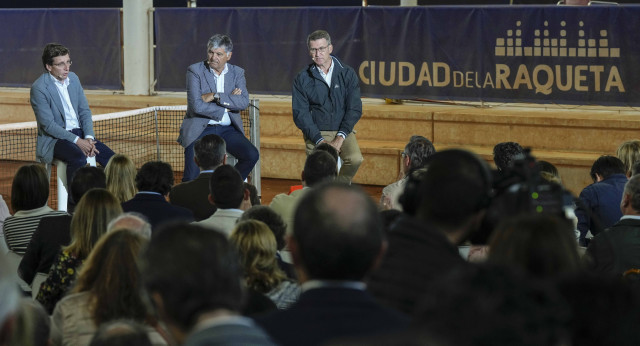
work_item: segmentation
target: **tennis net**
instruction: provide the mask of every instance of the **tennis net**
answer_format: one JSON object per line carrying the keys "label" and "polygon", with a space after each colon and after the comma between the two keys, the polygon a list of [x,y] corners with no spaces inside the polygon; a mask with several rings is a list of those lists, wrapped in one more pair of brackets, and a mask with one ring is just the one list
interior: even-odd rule
{"label": "tennis net", "polygon": [[[181,182],[184,165],[184,149],[176,141],[181,123],[186,111],[186,106],[158,106],[93,116],[95,137],[108,145],[114,152],[126,155],[132,159],[138,168],[148,161],[160,160],[170,163],[173,169],[176,183]],[[0,125],[0,193],[10,206],[11,188],[14,174],[22,165],[35,163],[37,128],[36,121]],[[252,99],[248,108],[241,112],[245,134],[259,151],[259,100]],[[57,198],[56,166],[54,166],[51,173],[49,206],[55,209]],[[251,173],[251,181],[261,195],[260,176],[260,161]],[[235,159],[231,158],[228,163],[233,164]]]}

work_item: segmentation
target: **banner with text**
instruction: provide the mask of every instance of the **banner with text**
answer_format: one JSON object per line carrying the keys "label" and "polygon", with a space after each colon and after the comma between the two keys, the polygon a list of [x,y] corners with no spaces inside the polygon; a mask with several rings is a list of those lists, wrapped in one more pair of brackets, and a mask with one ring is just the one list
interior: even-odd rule
{"label": "banner with text", "polygon": [[579,7],[551,6],[461,6],[457,7],[352,7],[348,8],[156,9],[156,72],[158,90],[185,90],[185,72],[188,65],[205,59],[207,39],[214,33],[229,33],[234,43],[231,62],[246,69],[248,89],[252,93],[290,94],[292,81],[297,73],[312,62],[306,46],[306,35],[317,29],[327,29],[332,36],[333,54],[355,69],[360,79],[363,96],[414,99],[456,100],[617,105],[640,105],[640,20],[640,6],[601,6]]}

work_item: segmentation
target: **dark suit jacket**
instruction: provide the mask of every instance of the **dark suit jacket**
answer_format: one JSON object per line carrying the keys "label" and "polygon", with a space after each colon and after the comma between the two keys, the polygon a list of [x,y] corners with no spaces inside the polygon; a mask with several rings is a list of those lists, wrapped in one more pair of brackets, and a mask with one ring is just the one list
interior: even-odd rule
{"label": "dark suit jacket", "polygon": [[405,329],[409,323],[409,318],[395,311],[381,306],[365,291],[346,288],[315,288],[304,292],[296,303],[288,309],[254,318],[280,345],[315,345],[322,344],[330,340],[348,337],[355,337],[399,331]]}
{"label": "dark suit jacket", "polygon": [[[233,127],[244,134],[240,112],[249,106],[249,94],[246,87],[246,82],[243,68],[227,63],[228,71],[224,77],[224,93],[219,93],[220,99],[217,104],[212,102],[207,103],[202,100],[201,95],[208,93],[217,93],[216,84],[213,74],[204,60],[189,66],[187,72],[187,111],[180,129],[180,134],[177,141],[185,148],[198,138],[210,120],[220,121],[224,114],[225,109],[227,109]],[[231,93],[236,87],[242,90],[241,95],[232,95]]]}
{"label": "dark suit jacket", "polygon": [[172,205],[165,200],[164,196],[154,194],[138,193],[130,200],[122,203],[122,207],[125,212],[137,212],[146,216],[151,224],[153,230],[163,223],[171,221],[178,221],[193,222],[193,213],[188,209]]}
{"label": "dark suit jacket", "polygon": [[[38,133],[36,149],[36,159],[40,162],[51,163],[53,159],[53,152],[55,144],[58,139],[65,139],[71,142],[77,137],[65,129],[65,118],[63,105],[57,89],[49,73],[45,72],[33,83],[30,93],[30,101],[35,114],[38,127]],[[80,127],[82,129],[85,136],[94,136],[92,117],[89,106],[79,79],[75,73],[70,72],[68,76],[69,82],[68,91],[72,105],[77,115]]]}
{"label": "dark suit jacket", "polygon": [[42,218],[29,243],[26,251],[19,265],[18,270],[19,275],[26,283],[31,284],[34,278],[37,273],[48,273],[51,266],[57,257],[62,246],[67,246],[70,242],[70,226],[72,215],[62,215]]}
{"label": "dark suit jacket", "polygon": [[210,203],[208,199],[209,191],[209,181],[212,173],[201,173],[197,178],[191,181],[178,184],[173,187],[169,195],[170,203],[174,205],[186,208],[192,211],[194,215],[195,221],[200,221],[205,219],[212,215],[216,211],[216,207]]}
{"label": "dark suit jacket", "polygon": [[640,220],[636,219],[622,219],[610,228],[595,236],[591,241],[586,251],[587,262],[587,268],[592,271],[620,278],[625,271],[633,268],[640,269]]}

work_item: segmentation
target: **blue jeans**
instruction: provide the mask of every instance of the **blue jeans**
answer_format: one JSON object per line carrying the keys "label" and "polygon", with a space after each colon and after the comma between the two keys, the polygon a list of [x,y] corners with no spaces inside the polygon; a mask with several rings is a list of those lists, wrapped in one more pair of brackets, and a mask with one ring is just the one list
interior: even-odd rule
{"label": "blue jeans", "polygon": [[[247,138],[242,133],[232,126],[221,126],[207,126],[198,137],[196,141],[208,134],[215,134],[221,137],[225,140],[227,152],[234,156],[238,161],[234,167],[240,172],[243,180],[246,179],[257,162],[259,158],[259,152]],[[199,169],[194,160],[194,149],[195,141],[188,145],[184,150],[185,156],[185,167],[182,181],[185,182],[195,179],[199,174]]]}

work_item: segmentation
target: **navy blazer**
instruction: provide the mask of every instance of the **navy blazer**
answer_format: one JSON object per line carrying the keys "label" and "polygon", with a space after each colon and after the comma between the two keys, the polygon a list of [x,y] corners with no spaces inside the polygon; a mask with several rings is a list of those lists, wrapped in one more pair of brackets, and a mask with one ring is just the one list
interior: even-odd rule
{"label": "navy blazer", "polygon": [[[38,131],[36,150],[36,160],[45,163],[51,163],[53,159],[53,155],[54,147],[58,139],[64,139],[73,142],[76,136],[65,129],[65,115],[61,98],[50,74],[46,71],[33,83],[30,93],[30,101],[37,121]],[[95,137],[93,129],[92,117],[89,105],[78,77],[75,73],[69,72],[68,76],[69,82],[68,91],[72,105],[77,115],[80,127],[83,131],[85,136],[91,136]]]}
{"label": "navy blazer", "polygon": [[261,326],[281,345],[319,345],[331,340],[352,337],[358,337],[400,331],[408,327],[409,323],[408,317],[394,310],[379,305],[368,292],[356,289],[342,288],[316,288],[303,292],[298,301],[288,309],[256,317],[256,322]]}
{"label": "navy blazer", "polygon": [[188,209],[181,207],[172,205],[165,200],[164,196],[154,194],[138,193],[130,200],[122,203],[123,212],[137,212],[146,216],[154,231],[161,224],[172,221],[176,221],[193,222],[193,213]]}
{"label": "navy blazer", "polygon": [[197,178],[191,181],[181,183],[173,186],[169,195],[170,203],[173,205],[180,206],[191,210],[194,214],[195,221],[200,221],[206,219],[215,213],[216,207],[210,203],[208,199],[209,193],[209,181],[212,173],[200,173]]}
{"label": "navy blazer", "polygon": [[[224,77],[224,92],[217,94],[221,97],[217,104],[212,102],[204,102],[201,97],[204,94],[217,92],[215,79],[205,60],[189,66],[186,74],[187,84],[187,111],[180,129],[180,134],[177,141],[185,148],[198,138],[210,120],[221,121],[226,107],[232,124],[239,131],[244,134],[240,112],[249,106],[249,98],[243,68],[227,63],[228,71]],[[236,88],[242,89],[241,95],[232,95],[231,92]]]}

